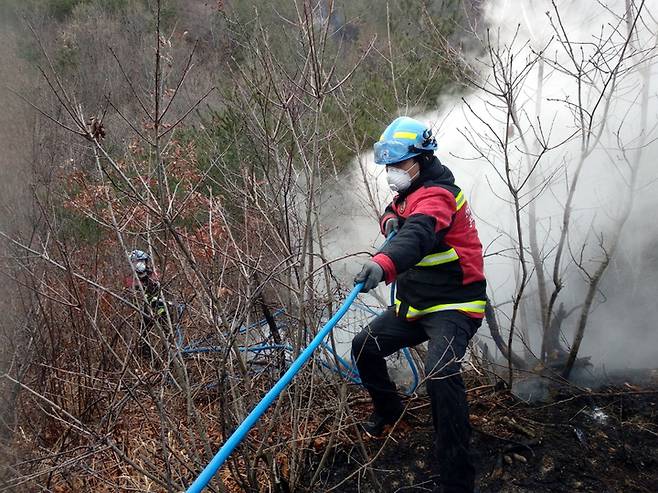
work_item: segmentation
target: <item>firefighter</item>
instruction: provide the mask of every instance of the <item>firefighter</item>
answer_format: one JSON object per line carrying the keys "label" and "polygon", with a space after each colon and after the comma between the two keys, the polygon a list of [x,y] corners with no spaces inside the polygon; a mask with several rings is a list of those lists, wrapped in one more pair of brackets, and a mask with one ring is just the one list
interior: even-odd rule
{"label": "firefighter", "polygon": [[129,258],[133,272],[130,277],[126,279],[126,284],[135,291],[138,297],[144,297],[144,304],[142,310],[142,318],[141,322],[139,350],[142,357],[148,360],[153,360],[154,355],[149,340],[149,335],[157,320],[162,320],[166,314],[165,304],[162,298],[161,287],[153,268],[150,255],[142,250],[134,250],[130,253]]}
{"label": "firefighter", "polygon": [[[158,299],[160,294],[160,284],[155,275],[149,254],[141,250],[133,250],[129,256],[133,272],[140,284],[144,289],[145,294],[150,301]],[[131,286],[137,289],[139,287],[134,281],[134,277],[131,276],[130,281],[129,280]]]}
{"label": "firefighter", "polygon": [[483,253],[473,217],[463,193],[456,184],[452,172],[433,155],[438,145],[430,129],[415,119],[400,116],[389,125],[374,146],[374,162],[385,167],[390,189],[396,194],[379,221],[383,235],[396,234],[372,259],[364,263],[354,283],[364,282],[362,292],[367,292],[383,281],[397,284],[395,305],[374,319],[352,341],[352,350],[361,379],[373,402],[373,413],[362,426],[370,436],[379,437],[402,416],[403,406],[394,384],[388,375],[385,358],[401,349],[428,341],[425,369],[428,394],[431,401],[437,459],[440,478],[436,491],[453,492],[470,492],[474,491],[475,473],[469,447],[471,430],[464,383],[460,373],[461,365],[468,343],[482,323],[486,301],[486,283],[483,271]]}

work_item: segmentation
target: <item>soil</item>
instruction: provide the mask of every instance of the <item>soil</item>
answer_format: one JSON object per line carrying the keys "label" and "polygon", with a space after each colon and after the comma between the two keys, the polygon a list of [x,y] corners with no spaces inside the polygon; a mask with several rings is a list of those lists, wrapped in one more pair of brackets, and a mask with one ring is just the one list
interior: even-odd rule
{"label": "soil", "polygon": [[[478,484],[481,492],[658,492],[658,373],[654,371],[651,379],[646,379],[642,386],[617,383],[596,390],[565,388],[553,392],[551,402],[531,404],[523,402],[507,391],[496,391],[489,385],[469,391],[473,432],[472,444],[478,475]],[[412,426],[400,421],[387,438],[379,440],[367,439],[365,443],[370,458],[376,457],[371,464],[372,473],[365,472],[363,453],[356,447],[336,452],[328,477],[317,491],[331,490],[342,493],[395,492],[431,492],[434,486],[435,473],[432,456],[432,429],[427,398],[417,398],[409,404]],[[369,405],[365,403],[357,407],[357,414],[368,415]],[[379,487],[372,483],[372,474],[380,483]]]}

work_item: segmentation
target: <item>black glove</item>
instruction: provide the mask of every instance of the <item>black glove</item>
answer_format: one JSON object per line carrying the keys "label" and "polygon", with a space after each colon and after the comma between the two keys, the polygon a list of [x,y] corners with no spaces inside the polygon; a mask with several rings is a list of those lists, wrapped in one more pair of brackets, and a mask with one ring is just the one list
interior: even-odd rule
{"label": "black glove", "polygon": [[391,233],[392,232],[397,232],[399,229],[399,219],[395,217],[392,217],[387,220],[384,225],[384,234],[387,238]]}
{"label": "black glove", "polygon": [[373,261],[367,261],[363,266],[361,271],[354,279],[354,283],[355,285],[362,282],[365,283],[360,292],[365,293],[374,288],[382,281],[384,274],[383,268],[380,265]]}

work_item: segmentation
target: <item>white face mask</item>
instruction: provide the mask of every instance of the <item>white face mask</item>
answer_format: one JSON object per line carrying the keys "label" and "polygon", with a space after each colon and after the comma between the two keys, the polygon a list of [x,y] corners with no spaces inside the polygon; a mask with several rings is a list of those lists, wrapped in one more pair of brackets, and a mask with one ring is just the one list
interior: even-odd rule
{"label": "white face mask", "polygon": [[134,269],[138,276],[141,276],[145,274],[147,269],[146,267],[146,263],[143,261],[139,261],[134,264]]}
{"label": "white face mask", "polygon": [[416,178],[417,172],[412,178],[407,171],[394,167],[389,167],[387,170],[387,181],[392,192],[401,192],[409,188],[414,178]]}

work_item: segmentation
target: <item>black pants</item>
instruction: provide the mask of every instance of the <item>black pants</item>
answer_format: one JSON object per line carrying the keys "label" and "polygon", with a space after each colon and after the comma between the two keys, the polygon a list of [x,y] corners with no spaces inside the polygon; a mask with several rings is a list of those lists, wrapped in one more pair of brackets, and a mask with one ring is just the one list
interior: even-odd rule
{"label": "black pants", "polygon": [[431,400],[438,468],[445,492],[473,492],[475,472],[469,450],[471,430],[464,383],[460,372],[461,368],[460,361],[464,355],[469,341],[481,324],[481,320],[471,318],[458,311],[446,311],[430,314],[413,321],[407,321],[397,317],[392,308],[376,318],[352,340],[352,350],[362,382],[372,398],[375,411],[382,416],[391,417],[398,416],[403,407],[395,386],[390,379],[384,358],[404,347],[410,347],[429,340],[425,368],[428,394]]}

